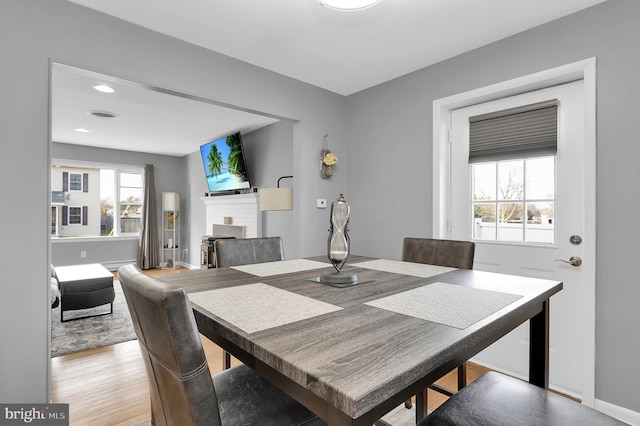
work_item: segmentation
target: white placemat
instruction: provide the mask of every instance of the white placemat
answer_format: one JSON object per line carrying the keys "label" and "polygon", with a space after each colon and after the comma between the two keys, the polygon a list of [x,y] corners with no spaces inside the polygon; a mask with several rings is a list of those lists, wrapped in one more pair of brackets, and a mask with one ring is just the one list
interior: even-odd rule
{"label": "white placemat", "polygon": [[341,307],[333,305],[261,283],[240,286],[188,294],[189,300],[248,333],[251,333],[340,310]]}
{"label": "white placemat", "polygon": [[467,287],[437,282],[380,299],[369,301],[367,305],[406,315],[457,328],[463,329],[477,322],[510,304],[522,297],[518,295]]}
{"label": "white placemat", "polygon": [[330,267],[330,264],[306,259],[293,259],[281,261],[235,266],[231,268],[257,276],[263,277],[282,274],[298,272]]}
{"label": "white placemat", "polygon": [[457,268],[446,267],[433,265],[385,259],[378,259],[376,260],[368,261],[352,264],[350,265],[352,266],[381,271],[426,278],[444,273],[455,270]]}

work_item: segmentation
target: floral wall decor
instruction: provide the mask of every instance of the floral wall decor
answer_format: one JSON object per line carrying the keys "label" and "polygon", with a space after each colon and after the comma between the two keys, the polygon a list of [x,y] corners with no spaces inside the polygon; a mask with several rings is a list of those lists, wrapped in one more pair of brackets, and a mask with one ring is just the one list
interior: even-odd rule
{"label": "floral wall decor", "polygon": [[326,179],[333,175],[333,166],[339,163],[338,157],[329,150],[326,142],[328,135],[325,135],[324,138],[323,148],[321,151],[321,178]]}

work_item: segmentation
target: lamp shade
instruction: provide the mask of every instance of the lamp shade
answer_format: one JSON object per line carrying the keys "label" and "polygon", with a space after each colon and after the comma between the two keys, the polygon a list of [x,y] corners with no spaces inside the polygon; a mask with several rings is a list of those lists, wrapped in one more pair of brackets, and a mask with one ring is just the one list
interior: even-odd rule
{"label": "lamp shade", "polygon": [[276,211],[293,210],[293,188],[281,188],[261,188],[259,191],[259,202],[261,211]]}
{"label": "lamp shade", "polygon": [[162,192],[162,211],[180,211],[180,197],[179,193],[171,192]]}

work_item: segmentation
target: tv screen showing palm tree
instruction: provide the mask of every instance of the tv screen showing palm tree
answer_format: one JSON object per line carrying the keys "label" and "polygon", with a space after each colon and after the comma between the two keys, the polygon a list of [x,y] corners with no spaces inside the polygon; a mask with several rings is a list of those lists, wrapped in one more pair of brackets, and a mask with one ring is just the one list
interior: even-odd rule
{"label": "tv screen showing palm tree", "polygon": [[251,188],[249,177],[247,172],[243,150],[241,134],[239,132],[210,142],[200,147],[201,156],[203,161],[209,192],[230,191]]}

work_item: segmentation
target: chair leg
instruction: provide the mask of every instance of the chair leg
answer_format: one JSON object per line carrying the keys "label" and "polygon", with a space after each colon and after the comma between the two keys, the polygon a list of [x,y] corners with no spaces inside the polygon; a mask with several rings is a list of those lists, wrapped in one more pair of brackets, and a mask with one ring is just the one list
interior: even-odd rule
{"label": "chair leg", "polygon": [[457,373],[458,379],[458,391],[465,387],[467,383],[466,378],[466,363],[462,363],[458,368],[458,375]]}
{"label": "chair leg", "polygon": [[223,355],[222,366],[223,370],[229,369],[231,366],[231,358],[230,354],[226,351],[223,351]]}
{"label": "chair leg", "polygon": [[427,403],[428,403],[427,398],[427,393],[429,392],[425,389],[421,391],[416,395],[416,410],[415,414],[416,418],[416,424],[423,420],[428,414]]}

